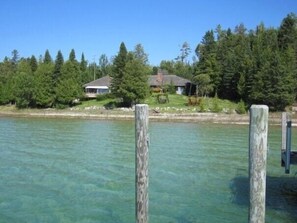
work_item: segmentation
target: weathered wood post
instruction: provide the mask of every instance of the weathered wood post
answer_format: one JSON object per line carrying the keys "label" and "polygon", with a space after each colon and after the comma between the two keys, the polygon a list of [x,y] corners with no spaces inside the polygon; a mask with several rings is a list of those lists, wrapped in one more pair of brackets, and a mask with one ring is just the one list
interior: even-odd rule
{"label": "weathered wood post", "polygon": [[284,151],[286,150],[286,132],[287,118],[287,114],[286,112],[282,112],[282,146],[281,150]]}
{"label": "weathered wood post", "polygon": [[286,148],[285,152],[286,156],[285,169],[285,173],[288,174],[290,173],[291,156],[291,133],[292,121],[288,119],[286,129]]}
{"label": "weathered wood post", "polygon": [[148,105],[143,104],[139,104],[135,106],[135,129],[136,157],[135,156],[136,173],[136,223],[148,223],[148,149],[149,145],[148,124]]}
{"label": "weathered wood post", "polygon": [[249,169],[250,191],[249,223],[265,223],[265,211],[266,189],[266,171],[267,149],[268,122],[268,107],[265,105],[252,105],[250,109],[250,117],[249,140]]}

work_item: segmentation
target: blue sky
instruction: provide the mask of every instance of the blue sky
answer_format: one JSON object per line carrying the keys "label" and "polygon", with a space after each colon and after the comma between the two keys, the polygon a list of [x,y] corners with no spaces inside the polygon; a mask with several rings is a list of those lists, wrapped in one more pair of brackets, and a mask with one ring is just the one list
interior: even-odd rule
{"label": "blue sky", "polygon": [[13,1],[2,1],[0,8],[0,61],[6,56],[11,57],[12,49],[17,49],[21,57],[26,57],[43,55],[47,48],[54,60],[59,49],[67,60],[71,48],[75,49],[77,59],[80,59],[82,51],[89,62],[98,61],[101,54],[106,54],[110,58],[118,53],[120,43],[124,42],[128,50],[133,50],[136,44],[141,43],[149,57],[150,64],[158,66],[161,60],[172,60],[178,56],[181,45],[187,40],[193,52],[207,30],[214,29],[219,24],[225,29],[229,28],[233,29],[236,25],[243,23],[247,29],[253,29],[262,22],[267,27],[279,27],[282,19],[291,12],[297,13],[297,0],[210,0],[204,1],[194,0],[115,0],[15,0]]}

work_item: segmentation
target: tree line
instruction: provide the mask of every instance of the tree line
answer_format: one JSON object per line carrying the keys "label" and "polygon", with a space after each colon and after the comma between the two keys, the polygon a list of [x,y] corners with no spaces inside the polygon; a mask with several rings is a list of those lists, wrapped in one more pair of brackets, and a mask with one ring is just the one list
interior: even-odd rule
{"label": "tree line", "polygon": [[74,105],[77,99],[83,98],[83,92],[82,85],[102,76],[109,75],[113,77],[111,89],[113,95],[121,99],[122,104],[126,106],[139,102],[148,95],[147,80],[147,75],[156,74],[158,69],[166,70],[169,74],[174,74],[189,79],[195,86],[196,90],[193,94],[214,96],[235,101],[243,101],[246,105],[257,104],[265,104],[275,110],[282,110],[287,106],[293,103],[296,98],[297,82],[297,19],[295,14],[289,14],[282,21],[279,28],[265,27],[263,23],[259,24],[254,30],[247,30],[243,24],[236,26],[234,30],[224,29],[219,25],[213,30],[207,31],[194,51],[196,56],[190,59],[191,49],[188,43],[184,42],[177,57],[171,61],[162,60],[157,67],[149,66],[148,57],[141,44],[137,44],[133,51],[128,52],[124,43],[121,43],[118,54],[109,60],[105,54],[100,55],[99,63],[86,61],[83,53],[79,62],[76,58],[75,51],[72,49],[66,62],[60,50],[53,60],[48,50],[37,60],[35,56],[28,58],[20,58],[17,50],[13,50],[11,57],[5,57],[0,64],[0,104],[15,104],[20,108],[32,107],[43,108],[57,107],[61,108]]}
{"label": "tree line", "polygon": [[215,96],[237,102],[242,100],[248,107],[252,104],[265,104],[269,106],[271,110],[284,110],[286,106],[292,105],[296,98],[297,82],[297,18],[295,14],[291,13],[284,18],[281,23],[279,28],[265,27],[263,23],[259,24],[255,30],[247,30],[243,24],[236,26],[234,30],[229,29],[224,29],[219,25],[213,30],[207,31],[203,37],[201,42],[196,47],[195,52],[198,59],[189,64],[188,57],[190,49],[186,43],[183,44],[180,56],[175,60],[161,62],[160,67],[174,73],[178,74],[191,80],[195,84],[196,91],[192,94]]}
{"label": "tree line", "polygon": [[[99,66],[95,63],[88,63],[85,59],[83,52],[80,61],[76,60],[75,50],[72,49],[66,62],[62,53],[59,50],[54,61],[47,49],[44,55],[37,60],[35,56],[28,58],[20,58],[17,50],[13,50],[11,58],[6,57],[0,64],[0,105],[11,104],[15,104],[19,108],[50,108],[54,107],[59,108],[63,108],[75,105],[78,101],[84,97],[82,85],[100,77],[108,75],[113,76],[117,79],[115,74],[119,74],[123,76],[120,72],[125,72],[126,80],[120,81],[117,90],[114,83],[112,91],[116,96],[125,96],[123,101],[127,104],[139,100],[144,97],[139,95],[140,93],[136,92],[136,97],[132,88],[126,93],[123,92],[123,84],[128,83],[134,83],[139,85],[144,90],[146,96],[147,88],[142,84],[135,81],[144,73],[145,77],[152,71],[147,64],[147,56],[141,44],[136,45],[135,50],[128,53],[123,42],[120,46],[125,48],[126,54],[123,62],[125,67],[127,62],[127,68],[121,67],[120,61],[121,53],[113,59],[114,63],[110,63],[106,55],[102,54],[99,60]],[[130,80],[129,75],[135,78]]]}
{"label": "tree line", "polygon": [[221,98],[237,101],[243,100],[247,105],[256,104],[265,104],[274,110],[282,110],[287,106],[292,104],[296,98],[297,82],[297,19],[295,14],[290,14],[281,22],[279,29],[271,28],[267,28],[262,24],[258,25],[255,30],[247,31],[243,24],[238,25],[232,33],[231,29],[223,30],[219,25],[215,31],[211,30],[206,32],[201,42],[197,47],[195,51],[200,60],[194,65],[193,80],[198,85],[198,89],[201,94],[205,94],[216,95]]}

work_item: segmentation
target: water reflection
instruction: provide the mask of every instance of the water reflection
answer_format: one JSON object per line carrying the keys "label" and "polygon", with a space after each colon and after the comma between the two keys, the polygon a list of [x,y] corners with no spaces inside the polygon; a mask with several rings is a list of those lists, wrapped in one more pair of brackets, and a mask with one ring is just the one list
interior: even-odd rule
{"label": "water reflection", "polygon": [[[281,210],[282,212],[288,212],[289,216],[296,221],[297,215],[296,208],[297,210],[297,178],[288,176],[289,177],[279,177],[267,176],[266,181],[266,205],[267,209]],[[230,186],[233,196],[232,200],[235,204],[249,207],[249,178],[245,176],[238,176],[233,178],[230,184]]]}

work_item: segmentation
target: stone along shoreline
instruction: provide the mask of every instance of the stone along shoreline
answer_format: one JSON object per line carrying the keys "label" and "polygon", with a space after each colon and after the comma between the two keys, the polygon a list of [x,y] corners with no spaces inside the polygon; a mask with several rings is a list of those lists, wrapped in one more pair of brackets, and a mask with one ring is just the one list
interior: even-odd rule
{"label": "stone along shoreline", "polygon": [[[56,109],[21,109],[21,110],[13,108],[8,109],[8,108],[0,108],[0,116],[27,117],[33,117],[56,118],[73,118],[90,119],[113,120],[134,120],[134,111],[131,109],[116,109],[112,110],[98,109],[66,109],[62,110]],[[165,121],[188,122],[208,122],[212,123],[233,124],[249,124],[249,114],[239,114],[213,113],[207,112],[203,113],[199,112],[178,112],[174,113],[170,112],[157,112],[150,108],[149,115],[149,119],[152,121]],[[281,113],[269,113],[269,124],[281,124]],[[293,123],[297,123],[293,120],[297,120],[293,114],[292,119]]]}

